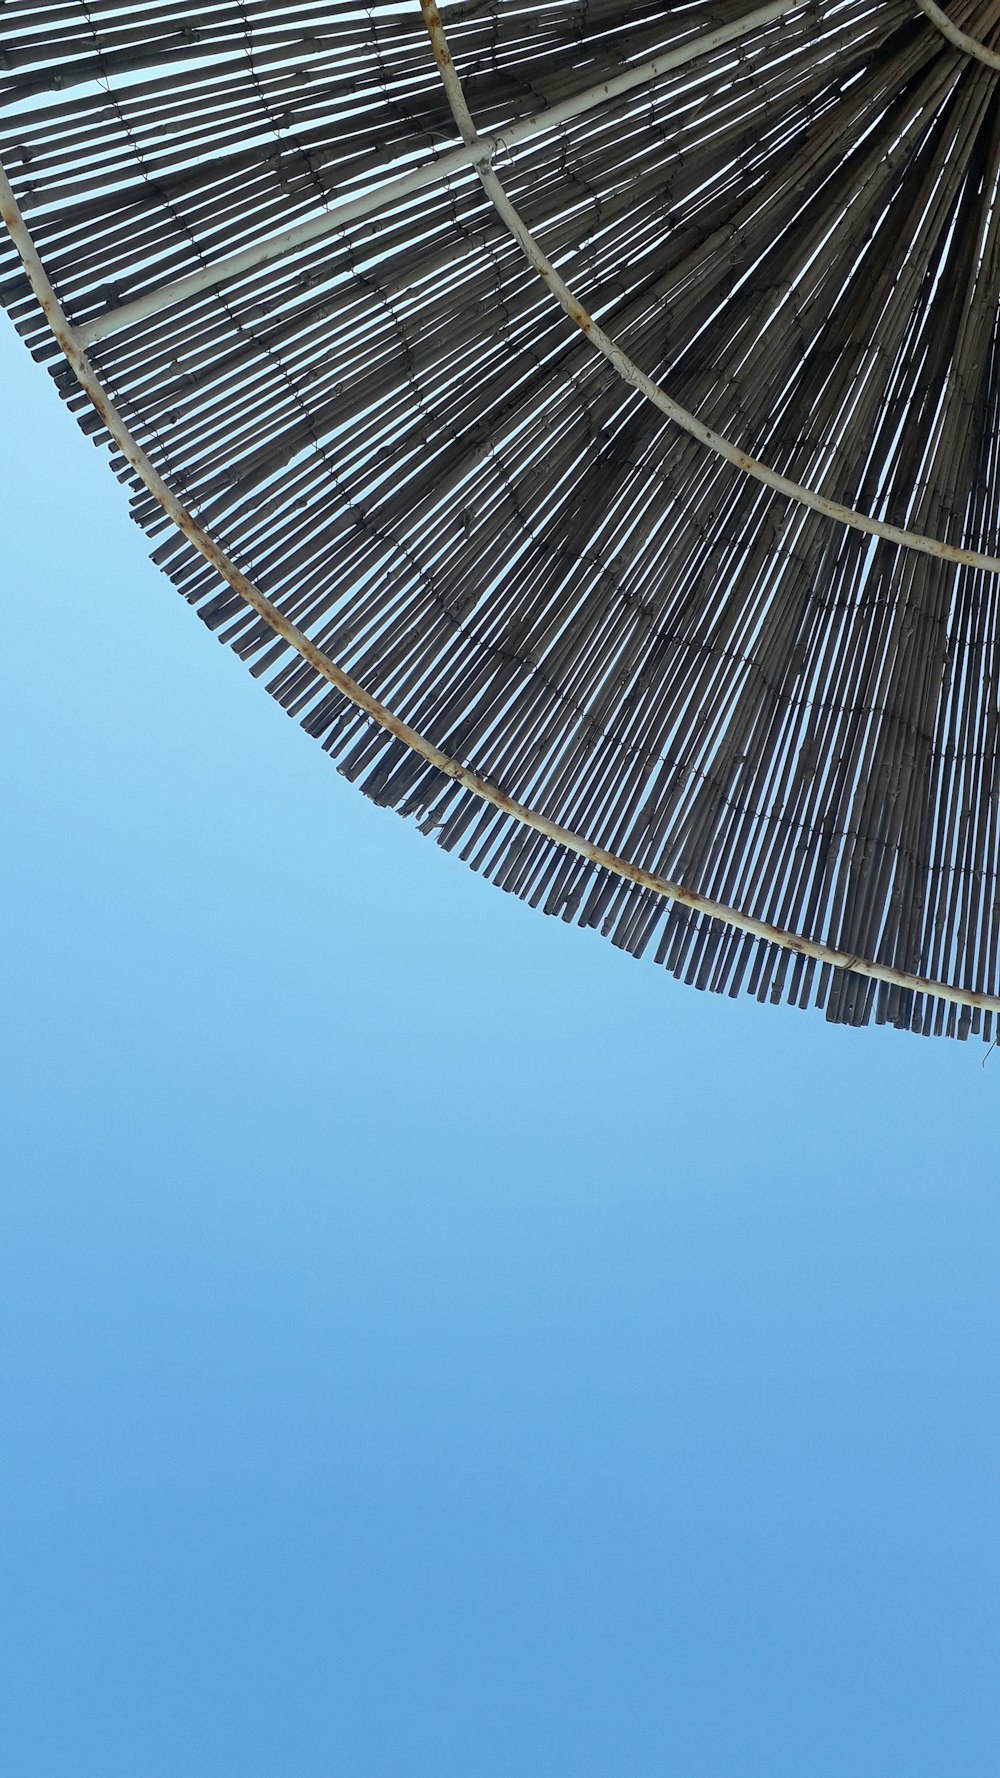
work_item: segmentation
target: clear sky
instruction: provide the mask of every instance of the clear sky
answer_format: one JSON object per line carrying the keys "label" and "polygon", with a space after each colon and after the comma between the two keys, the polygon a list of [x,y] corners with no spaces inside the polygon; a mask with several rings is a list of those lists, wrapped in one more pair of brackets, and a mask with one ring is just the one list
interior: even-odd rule
{"label": "clear sky", "polygon": [[4,325],[0,337],[4,535],[2,683],[3,925],[0,1313],[0,1509],[5,1635],[1,1759],[10,1778],[954,1778],[996,1778],[1000,1599],[999,1050],[833,1027],[819,1016],[701,996],[598,939],[515,904],[351,788],[150,567],[121,490]]}

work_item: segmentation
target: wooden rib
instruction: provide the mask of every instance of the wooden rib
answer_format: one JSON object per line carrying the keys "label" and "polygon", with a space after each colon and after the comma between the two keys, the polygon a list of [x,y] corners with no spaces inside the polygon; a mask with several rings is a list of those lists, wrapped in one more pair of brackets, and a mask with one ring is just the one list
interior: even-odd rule
{"label": "wooden rib", "polygon": [[936,4],[936,0],[917,0],[917,4],[928,19],[943,36],[955,47],[995,71],[1000,70],[1000,55],[958,27],[943,9]]}

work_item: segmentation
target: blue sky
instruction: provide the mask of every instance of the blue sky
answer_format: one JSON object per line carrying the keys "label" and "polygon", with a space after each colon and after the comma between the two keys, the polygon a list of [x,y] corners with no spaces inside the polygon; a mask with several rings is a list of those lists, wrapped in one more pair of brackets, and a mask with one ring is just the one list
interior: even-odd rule
{"label": "blue sky", "polygon": [[995,1778],[1000,1589],[998,1050],[830,1027],[818,1016],[705,997],[500,894],[349,787],[150,567],[121,490],[6,328],[0,338],[5,536],[2,744],[4,970],[0,1361],[0,1511],[5,1607],[4,1770],[25,1778],[804,1778]]}

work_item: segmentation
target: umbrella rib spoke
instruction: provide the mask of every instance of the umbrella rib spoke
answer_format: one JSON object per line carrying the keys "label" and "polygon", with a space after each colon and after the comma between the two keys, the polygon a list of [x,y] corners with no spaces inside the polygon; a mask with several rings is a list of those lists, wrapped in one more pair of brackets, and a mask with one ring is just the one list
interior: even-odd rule
{"label": "umbrella rib spoke", "polygon": [[930,22],[953,46],[995,71],[1000,71],[1000,54],[991,50],[955,25],[945,12],[932,0],[916,0],[917,4]]}

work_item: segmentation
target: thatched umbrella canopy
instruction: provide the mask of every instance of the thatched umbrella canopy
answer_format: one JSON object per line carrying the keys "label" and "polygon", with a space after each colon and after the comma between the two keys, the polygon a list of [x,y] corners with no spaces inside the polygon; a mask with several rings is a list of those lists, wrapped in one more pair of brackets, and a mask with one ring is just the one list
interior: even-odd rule
{"label": "thatched umbrella canopy", "polygon": [[698,987],[823,1005],[832,1019],[991,1036],[1000,993],[1000,713],[998,671],[1000,5],[994,0],[779,0],[670,6],[639,0],[455,0],[442,22],[431,0],[358,7],[349,0],[3,0],[0,10],[0,204],[12,238],[1,265],[3,303],[87,430],[106,445],[159,562],[186,599],[370,797],[407,815],[503,888],[655,959]]}

